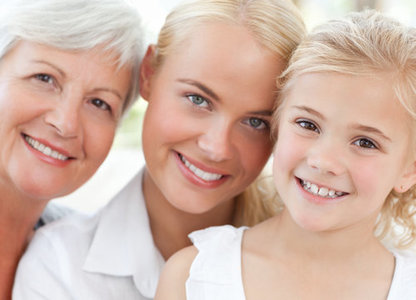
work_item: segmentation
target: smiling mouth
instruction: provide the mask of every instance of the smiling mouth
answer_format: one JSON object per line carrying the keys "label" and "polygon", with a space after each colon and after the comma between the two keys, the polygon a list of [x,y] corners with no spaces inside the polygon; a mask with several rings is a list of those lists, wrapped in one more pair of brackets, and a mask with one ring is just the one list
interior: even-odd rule
{"label": "smiling mouth", "polygon": [[180,159],[187,168],[196,176],[201,179],[205,181],[215,181],[220,179],[224,177],[224,175],[215,173],[207,172],[200,169],[194,165],[189,162],[184,156],[179,153],[178,154]]}
{"label": "smiling mouth", "polygon": [[306,192],[325,198],[333,199],[339,197],[349,194],[344,192],[340,191],[333,190],[326,187],[320,187],[317,185],[308,181],[298,178],[299,181],[302,187]]}
{"label": "smiling mouth", "polygon": [[29,146],[45,155],[58,160],[65,161],[71,158],[69,157],[64,155],[55,150],[53,150],[49,147],[43,144],[27,135],[23,134],[23,136],[25,140],[28,144]]}

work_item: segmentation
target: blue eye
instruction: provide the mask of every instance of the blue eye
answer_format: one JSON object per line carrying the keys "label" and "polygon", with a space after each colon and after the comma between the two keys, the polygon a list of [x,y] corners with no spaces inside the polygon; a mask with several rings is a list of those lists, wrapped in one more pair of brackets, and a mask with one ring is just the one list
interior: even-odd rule
{"label": "blue eye", "polygon": [[209,102],[204,97],[197,95],[187,95],[186,97],[194,104],[200,107],[207,107],[209,106]]}
{"label": "blue eye", "polygon": [[370,140],[366,138],[361,138],[357,140],[353,143],[353,144],[362,148],[374,149],[378,149],[378,147]]}
{"label": "blue eye", "polygon": [[259,118],[252,117],[248,119],[247,124],[251,127],[257,130],[259,130],[268,129],[269,127],[268,123],[265,121]]}
{"label": "blue eye", "polygon": [[100,99],[96,98],[95,98],[91,100],[91,103],[98,108],[102,110],[111,111],[111,108],[107,103]]}
{"label": "blue eye", "polygon": [[297,120],[296,123],[301,127],[307,130],[308,130],[320,133],[318,128],[314,123],[307,120]]}

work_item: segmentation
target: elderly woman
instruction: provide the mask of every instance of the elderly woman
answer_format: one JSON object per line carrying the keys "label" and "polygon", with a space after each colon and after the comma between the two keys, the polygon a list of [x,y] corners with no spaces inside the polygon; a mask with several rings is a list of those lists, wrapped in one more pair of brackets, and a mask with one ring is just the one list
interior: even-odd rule
{"label": "elderly woman", "polygon": [[9,298],[17,264],[29,241],[42,212],[49,200],[72,192],[90,178],[106,157],[111,146],[117,126],[123,114],[138,95],[138,69],[142,54],[140,18],[136,10],[123,0],[73,0],[69,1],[49,0],[14,0],[1,3],[0,11],[0,49],[0,167],[0,299]]}

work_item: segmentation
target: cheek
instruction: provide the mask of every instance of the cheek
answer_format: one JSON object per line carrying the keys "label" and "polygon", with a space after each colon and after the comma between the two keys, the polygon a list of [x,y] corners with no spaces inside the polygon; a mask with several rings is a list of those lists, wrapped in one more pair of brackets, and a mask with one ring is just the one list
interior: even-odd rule
{"label": "cheek", "polygon": [[260,172],[263,168],[267,161],[270,157],[272,149],[272,143],[268,137],[265,137],[260,140],[255,142],[251,141],[243,143],[239,146],[239,150],[241,163],[247,171],[247,173],[252,174],[251,178],[255,178]]}
{"label": "cheek", "polygon": [[305,142],[300,142],[298,138],[293,134],[289,133],[283,129],[279,132],[279,136],[273,153],[274,162],[274,170],[281,172],[285,171],[286,172],[294,168],[299,161],[305,156],[307,145],[306,147]]}
{"label": "cheek", "polygon": [[[358,162],[354,164],[351,164],[350,175],[359,194],[364,197],[368,199],[379,199],[384,202],[384,200],[390,192],[395,182],[394,181],[395,176],[392,174],[394,169],[386,166],[386,162],[376,161],[368,163],[368,160],[366,163],[362,162],[363,163]],[[386,173],[386,170],[391,170],[391,172]]]}
{"label": "cheek", "polygon": [[98,168],[101,163],[103,162],[111,148],[113,142],[116,129],[116,124],[88,124],[85,128],[84,148],[88,159],[93,162],[94,168]]}
{"label": "cheek", "polygon": [[189,126],[188,119],[177,110],[172,109],[168,107],[164,107],[156,103],[148,105],[143,124],[143,130],[142,134],[143,138],[143,146],[145,147],[148,145],[156,143],[160,141],[163,143],[172,143],[181,139],[189,133],[189,128],[197,128],[195,120],[192,123],[193,126]]}

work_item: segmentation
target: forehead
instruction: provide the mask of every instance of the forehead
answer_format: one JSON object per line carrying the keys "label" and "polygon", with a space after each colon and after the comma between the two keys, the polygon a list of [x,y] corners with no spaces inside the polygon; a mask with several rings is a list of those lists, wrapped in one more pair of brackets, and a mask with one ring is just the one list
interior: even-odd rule
{"label": "forehead", "polygon": [[176,56],[176,59],[199,60],[208,64],[215,63],[233,64],[237,65],[250,64],[254,67],[258,62],[258,58],[265,55],[272,56],[272,53],[257,42],[254,37],[244,26],[236,24],[231,24],[223,22],[203,22],[190,29],[186,30],[185,36],[181,39],[178,39],[173,48],[172,55]]}
{"label": "forehead", "polygon": [[159,70],[160,73],[168,74],[172,77],[191,79],[204,83],[221,95],[232,91],[236,94],[245,94],[249,97],[262,97],[270,100],[270,107],[274,98],[276,90],[275,80],[285,66],[283,60],[258,43],[252,35],[244,26],[217,22],[201,23],[187,33],[186,37],[175,44],[172,50],[166,57]]}
{"label": "forehead", "polygon": [[414,123],[410,115],[398,99],[391,84],[393,79],[391,74],[383,73],[375,74],[372,76],[355,76],[329,72],[327,73],[312,73],[300,75],[292,80],[284,98],[283,107],[306,106],[315,109],[324,115],[337,121],[353,122],[358,121],[384,127],[387,132],[391,132],[397,130],[409,132]]}

